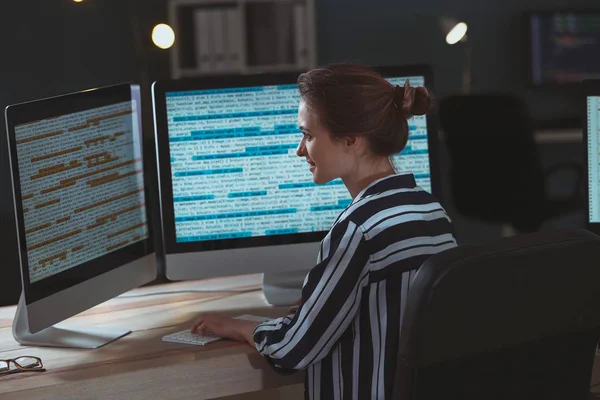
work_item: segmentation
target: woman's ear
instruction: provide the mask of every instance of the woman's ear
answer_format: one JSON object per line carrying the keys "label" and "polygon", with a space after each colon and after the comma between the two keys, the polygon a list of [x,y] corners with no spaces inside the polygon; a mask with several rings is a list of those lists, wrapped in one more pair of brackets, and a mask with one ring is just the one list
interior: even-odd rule
{"label": "woman's ear", "polygon": [[359,137],[357,136],[347,136],[342,139],[345,146],[348,148],[356,147],[359,143]]}
{"label": "woman's ear", "polygon": [[367,140],[366,136],[360,135],[352,136],[344,138],[345,142],[344,142],[346,150],[350,151],[357,155],[361,156],[367,154],[369,150],[368,140]]}

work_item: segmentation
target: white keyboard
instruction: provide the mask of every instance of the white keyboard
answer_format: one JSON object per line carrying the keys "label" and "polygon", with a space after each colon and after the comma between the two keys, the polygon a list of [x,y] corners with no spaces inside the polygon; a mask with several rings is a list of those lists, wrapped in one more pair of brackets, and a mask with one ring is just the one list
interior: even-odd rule
{"label": "white keyboard", "polygon": [[[208,334],[204,335],[201,335],[197,333],[191,333],[189,327],[188,329],[181,331],[169,334],[162,337],[162,341],[167,342],[188,344],[195,345],[204,345],[213,342],[218,341],[223,339],[220,337]],[[233,318],[253,321],[260,322],[268,321],[274,318],[272,318],[252,315],[245,314]]]}

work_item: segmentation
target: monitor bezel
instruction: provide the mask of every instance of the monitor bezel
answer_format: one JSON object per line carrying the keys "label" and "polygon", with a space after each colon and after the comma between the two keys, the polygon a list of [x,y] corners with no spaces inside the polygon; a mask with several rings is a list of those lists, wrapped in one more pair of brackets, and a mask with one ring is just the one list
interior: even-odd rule
{"label": "monitor bezel", "polygon": [[90,261],[32,283],[30,279],[29,272],[23,207],[15,132],[15,127],[21,124],[72,113],[125,101],[134,101],[138,110],[137,117],[139,140],[142,152],[145,188],[152,184],[147,169],[147,160],[151,160],[152,150],[144,139],[141,119],[142,107],[139,84],[129,82],[84,90],[7,106],[5,110],[5,115],[12,183],[21,275],[26,305],[43,299],[92,279],[148,255],[154,253],[154,234],[146,190],[146,213],[148,237]]}
{"label": "monitor bezel", "polygon": [[533,63],[533,39],[531,31],[531,24],[533,16],[550,16],[554,14],[572,13],[573,14],[596,14],[600,15],[600,8],[580,8],[575,7],[571,8],[543,9],[536,9],[528,10],[523,13],[524,22],[525,48],[526,53],[524,58],[526,61],[524,65],[526,69],[527,83],[526,83],[529,88],[542,90],[547,89],[549,90],[556,89],[562,90],[567,89],[572,89],[577,90],[582,82],[553,83],[545,81],[538,83],[534,82]]}
{"label": "monitor bezel", "polygon": [[582,114],[583,136],[583,149],[586,169],[584,167],[585,197],[585,211],[586,209],[585,225],[586,229],[596,234],[600,235],[600,222],[591,222],[589,216],[590,208],[589,173],[590,169],[588,153],[588,145],[587,145],[590,133],[588,129],[587,97],[600,97],[600,79],[594,80],[586,80],[582,81],[581,86],[582,90],[581,91],[584,101],[585,106]]}
{"label": "monitor bezel", "polygon": [[[160,179],[159,196],[161,207],[163,251],[166,255],[174,254],[268,246],[289,245],[321,241],[326,235],[328,231],[310,232],[304,233],[208,241],[188,242],[176,242],[173,200],[166,104],[166,93],[171,92],[207,89],[293,84],[297,83],[297,78],[302,72],[298,72],[270,73],[243,75],[225,75],[209,77],[187,78],[154,82],[152,86],[152,98],[153,102],[158,175]],[[430,177],[432,194],[439,200],[441,194],[439,170],[439,140],[434,107],[427,115]],[[414,76],[423,77],[425,87],[434,93],[433,71],[430,65],[422,64],[413,65],[373,67],[385,77],[402,76],[410,77]]]}

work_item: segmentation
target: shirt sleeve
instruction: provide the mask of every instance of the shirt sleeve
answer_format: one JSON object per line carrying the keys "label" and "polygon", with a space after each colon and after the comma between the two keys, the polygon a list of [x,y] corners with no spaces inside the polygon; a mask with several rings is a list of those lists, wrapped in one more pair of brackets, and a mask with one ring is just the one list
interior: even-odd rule
{"label": "shirt sleeve", "polygon": [[302,301],[295,314],[260,324],[254,329],[254,340],[258,351],[269,360],[272,365],[278,368],[298,370],[303,369],[325,357],[331,350],[357,314],[360,305],[363,288],[368,284],[369,255],[363,234],[356,224],[349,221],[335,227],[321,244],[320,261],[309,273],[302,289]]}

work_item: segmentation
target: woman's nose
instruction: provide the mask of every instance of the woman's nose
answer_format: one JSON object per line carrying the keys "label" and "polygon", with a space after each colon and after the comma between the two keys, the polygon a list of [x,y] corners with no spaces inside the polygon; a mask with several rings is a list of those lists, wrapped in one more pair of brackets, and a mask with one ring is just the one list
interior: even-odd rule
{"label": "woman's nose", "polygon": [[302,138],[297,147],[296,152],[297,156],[301,157],[305,155],[305,147],[304,138]]}

